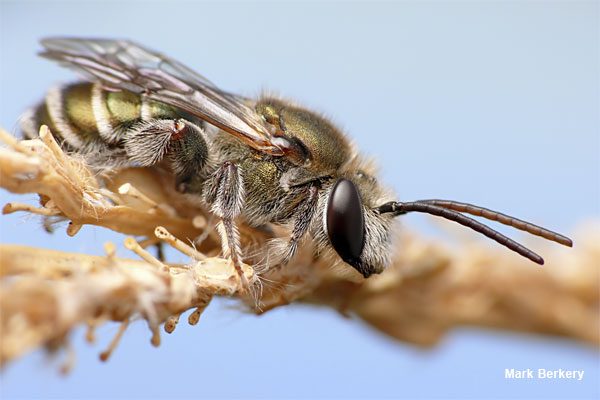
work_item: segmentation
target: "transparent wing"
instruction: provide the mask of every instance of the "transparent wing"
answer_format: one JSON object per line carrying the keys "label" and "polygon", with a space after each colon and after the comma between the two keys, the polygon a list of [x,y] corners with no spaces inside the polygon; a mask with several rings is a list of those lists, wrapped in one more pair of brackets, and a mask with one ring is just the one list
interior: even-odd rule
{"label": "transparent wing", "polygon": [[286,152],[281,143],[274,144],[271,130],[255,111],[251,100],[221,90],[205,78],[177,61],[126,40],[66,38],[47,38],[40,41],[45,50],[40,55],[72,70],[89,80],[99,82],[108,89],[117,90],[127,90],[141,95],[146,98],[173,106],[189,113],[232,134],[256,149],[272,155],[282,155]]}

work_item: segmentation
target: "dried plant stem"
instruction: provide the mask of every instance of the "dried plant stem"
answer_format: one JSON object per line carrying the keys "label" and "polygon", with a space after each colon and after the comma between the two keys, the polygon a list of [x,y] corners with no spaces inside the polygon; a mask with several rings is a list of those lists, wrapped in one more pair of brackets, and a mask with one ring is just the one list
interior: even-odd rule
{"label": "dried plant stem", "polygon": [[[123,205],[112,205],[103,194],[102,188],[96,177],[90,173],[81,161],[66,156],[57,145],[47,127],[43,126],[40,130],[40,140],[17,142],[4,130],[0,128],[0,140],[12,146],[14,150],[0,149],[0,176],[2,176],[1,186],[14,193],[38,193],[54,201],[50,211],[42,211],[52,213],[57,209],[67,218],[77,225],[91,224],[105,227],[122,233],[139,236],[153,236],[155,226],[164,226],[177,237],[194,237],[203,233],[190,224],[189,219],[161,213],[152,213],[147,210]],[[17,210],[13,204],[4,209],[5,213]]]}
{"label": "dried plant stem", "polygon": [[399,340],[426,345],[436,344],[451,327],[463,325],[566,336],[596,345],[600,345],[600,236],[597,222],[591,228],[583,229],[575,237],[577,246],[575,251],[549,246],[543,250],[548,262],[542,268],[509,253],[477,243],[451,251],[435,243],[408,237],[402,243],[392,269],[381,275],[357,284],[334,280],[324,282],[302,300],[317,304],[327,304],[343,312],[357,315],[381,331]]}
{"label": "dried plant stem", "polygon": [[[10,147],[0,149],[0,185],[13,193],[40,193],[40,206],[9,202],[4,208],[3,213],[24,212],[71,220],[66,232],[73,236],[86,224],[103,226],[119,232],[140,237],[140,241],[129,237],[124,244],[142,260],[117,258],[114,244],[105,244],[106,257],[92,256],[14,245],[0,245],[0,364],[38,347],[54,348],[65,345],[68,334],[77,324],[89,325],[88,340],[94,340],[93,328],[109,320],[122,322],[120,333],[102,357],[107,358],[117,345],[118,339],[132,319],[141,317],[149,323],[154,346],[160,343],[159,328],[162,323],[166,332],[173,332],[182,312],[193,309],[187,321],[195,325],[214,295],[235,296],[257,314],[293,302],[305,302],[333,307],[342,313],[356,315],[381,331],[400,340],[426,345],[434,344],[451,327],[464,324],[522,331],[563,335],[599,345],[600,231],[595,221],[591,230],[577,236],[575,249],[561,249],[546,245],[547,265],[543,268],[484,242],[465,244],[453,251],[434,241],[427,241],[405,232],[395,247],[393,266],[383,274],[365,280],[350,269],[332,266],[332,260],[323,255],[316,259],[310,249],[301,249],[292,264],[263,275],[251,294],[243,292],[240,279],[229,261],[216,257],[220,251],[219,235],[212,227],[217,221],[191,199],[176,192],[171,177],[162,170],[128,169],[113,175],[95,176],[82,161],[63,153],[46,127],[41,127],[39,140],[18,141],[0,128],[0,139]],[[162,241],[193,259],[189,265],[174,265],[156,259],[143,248]],[[251,248],[262,248],[273,235],[241,225],[243,244]],[[244,274],[250,282],[258,282],[253,269],[244,264]]]}
{"label": "dried plant stem", "polygon": [[[103,257],[61,252],[14,245],[0,245],[0,275],[4,278],[11,276],[20,278],[12,283],[5,282],[0,293],[2,332],[0,344],[0,361],[9,360],[33,348],[43,345],[56,345],[62,343],[70,330],[76,326],[100,319],[126,322],[137,316],[145,318],[154,332],[171,316],[208,303],[213,295],[232,295],[241,289],[240,279],[230,262],[222,259],[208,258],[188,266],[170,266],[157,264],[158,260],[152,262],[119,258],[112,256]],[[254,278],[253,269],[245,265],[246,278],[251,282]]]}

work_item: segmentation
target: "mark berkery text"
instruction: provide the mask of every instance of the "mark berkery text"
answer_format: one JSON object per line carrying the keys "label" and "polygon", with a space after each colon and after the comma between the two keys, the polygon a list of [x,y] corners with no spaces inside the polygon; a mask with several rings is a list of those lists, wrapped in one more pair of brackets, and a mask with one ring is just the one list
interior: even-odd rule
{"label": "mark berkery text", "polygon": [[528,368],[523,370],[511,369],[505,369],[505,379],[571,379],[580,381],[583,379],[584,371],[582,370],[570,370],[560,369],[552,370],[540,368],[538,369],[532,369]]}

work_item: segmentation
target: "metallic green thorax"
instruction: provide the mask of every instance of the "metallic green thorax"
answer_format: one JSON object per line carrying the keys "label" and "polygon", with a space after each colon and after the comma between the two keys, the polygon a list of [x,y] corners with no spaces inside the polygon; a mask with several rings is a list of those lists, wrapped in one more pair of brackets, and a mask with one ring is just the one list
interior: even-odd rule
{"label": "metallic green thorax", "polygon": [[348,158],[348,145],[345,139],[333,125],[323,118],[310,111],[284,103],[279,100],[271,99],[265,99],[258,103],[256,107],[257,112],[263,116],[267,122],[275,126],[287,138],[299,142],[306,152],[309,163],[303,167],[309,171],[321,175],[330,174],[338,170]]}

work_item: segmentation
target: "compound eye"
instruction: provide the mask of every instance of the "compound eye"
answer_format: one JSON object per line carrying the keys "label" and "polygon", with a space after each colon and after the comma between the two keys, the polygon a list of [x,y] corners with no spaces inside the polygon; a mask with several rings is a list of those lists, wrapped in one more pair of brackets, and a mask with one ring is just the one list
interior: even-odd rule
{"label": "compound eye", "polygon": [[362,203],[357,189],[352,181],[345,179],[339,179],[334,186],[328,201],[326,220],[327,232],[331,243],[333,247],[344,261],[352,265],[356,264],[359,260],[364,246],[364,220]]}

